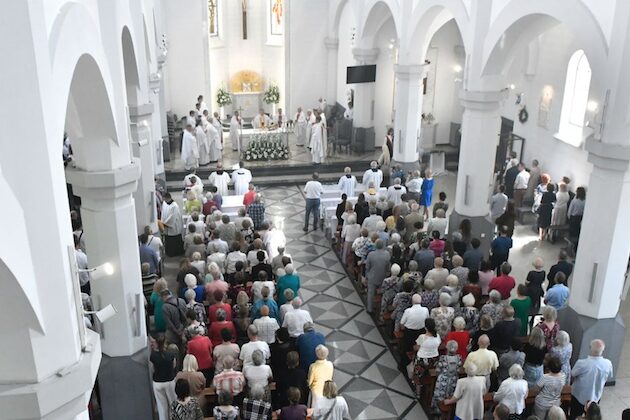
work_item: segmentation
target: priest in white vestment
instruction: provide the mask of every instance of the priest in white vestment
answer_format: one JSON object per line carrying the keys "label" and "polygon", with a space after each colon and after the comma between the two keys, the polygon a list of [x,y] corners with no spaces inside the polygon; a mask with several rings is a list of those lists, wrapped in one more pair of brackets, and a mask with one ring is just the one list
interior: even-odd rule
{"label": "priest in white vestment", "polygon": [[220,141],[221,147],[221,151],[223,148],[223,128],[219,113],[214,111],[213,116],[214,117],[209,118],[210,123],[213,125],[219,134]]}
{"label": "priest in white vestment", "polygon": [[[196,170],[193,169],[192,172],[184,177],[183,184],[184,189],[189,189],[193,184],[200,185],[203,189],[203,183],[201,179],[197,174],[196,176]],[[193,183],[192,179],[196,179]]]}
{"label": "priest in white vestment", "polygon": [[244,167],[243,162],[239,163],[240,167],[232,172],[232,181],[234,185],[235,195],[244,195],[248,190],[249,185],[252,180],[252,176],[250,171]]}
{"label": "priest in white vestment", "polygon": [[402,195],[407,193],[406,187],[401,185],[401,178],[396,178],[393,185],[388,188],[387,195],[387,202],[393,202],[395,206],[402,204]]}
{"label": "priest in white vestment", "polygon": [[197,111],[195,110],[191,110],[186,118],[186,126],[190,125],[194,128],[196,124]]}
{"label": "priest in white vestment", "polygon": [[357,182],[356,176],[352,175],[350,166],[344,169],[344,175],[339,179],[338,186],[342,193],[346,194],[348,198],[355,197],[355,190]]}
{"label": "priest in white vestment", "polygon": [[210,163],[211,158],[210,153],[210,146],[208,138],[205,133],[203,127],[203,118],[199,118],[195,130],[195,137],[198,145],[199,151],[199,165],[204,166]]}
{"label": "priest in white vestment", "polygon": [[383,180],[383,175],[382,170],[378,169],[378,165],[376,161],[372,161],[370,165],[371,167],[370,169],[366,170],[363,176],[362,181],[363,185],[367,187],[371,181],[374,183],[375,188],[379,189]]}
{"label": "priest in white vestment", "polygon": [[297,111],[294,118],[296,130],[296,144],[299,146],[304,146],[306,139],[306,132],[307,122],[306,117],[301,107],[298,107]]}
{"label": "priest in white vestment", "polygon": [[322,125],[325,127],[323,128],[327,128],[327,122],[326,117],[324,112],[318,112],[317,116],[318,115],[319,115],[321,119]]}
{"label": "priest in white vestment", "polygon": [[258,129],[267,128],[271,125],[271,119],[265,114],[263,109],[259,109],[259,114],[256,115],[252,121],[252,125],[254,129]]}
{"label": "priest in white vestment", "polygon": [[164,237],[165,253],[170,257],[182,255],[184,251],[182,235],[183,227],[183,223],[181,211],[178,205],[172,198],[170,193],[166,192],[163,196],[164,200],[161,211],[161,219],[160,224],[163,228]]}
{"label": "priest in white vestment", "polygon": [[286,245],[286,237],[282,230],[280,230],[272,224],[267,232],[264,236],[263,243],[266,248],[269,259],[271,260],[276,257],[279,253],[278,248],[284,248]]}
{"label": "priest in white vestment", "polygon": [[209,146],[210,161],[214,162],[222,159],[222,146],[220,140],[219,134],[215,127],[211,124],[208,124],[207,129],[207,134]]}
{"label": "priest in white vestment", "polygon": [[217,162],[217,170],[213,172],[209,175],[208,180],[211,184],[217,187],[217,192],[222,196],[226,196],[228,193],[228,185],[231,181],[229,174],[225,171],[224,171],[222,162]]}
{"label": "priest in white vestment", "polygon": [[312,162],[316,164],[321,164],[324,160],[326,156],[327,148],[327,137],[325,128],[321,121],[321,117],[318,116],[315,123],[312,128],[311,145]]}
{"label": "priest in white vestment", "polygon": [[183,163],[186,170],[190,170],[199,166],[199,149],[198,144],[196,138],[193,134],[193,126],[190,124],[188,124],[183,132],[182,144],[181,159]]}
{"label": "priest in white vestment", "polygon": [[238,111],[235,111],[231,119],[230,126],[230,138],[232,146],[232,150],[240,153],[241,149],[240,131],[242,127],[242,121]]}
{"label": "priest in white vestment", "polygon": [[308,109],[310,110],[307,110],[306,119],[306,143],[309,148],[311,147],[310,145],[312,134],[312,127],[314,123],[315,125],[316,120],[315,116],[312,110]]}
{"label": "priest in white vestment", "polygon": [[200,111],[202,115],[203,115],[205,111],[209,111],[208,110],[207,104],[204,102],[204,98],[203,95],[199,95],[197,99],[197,102],[200,106]]}

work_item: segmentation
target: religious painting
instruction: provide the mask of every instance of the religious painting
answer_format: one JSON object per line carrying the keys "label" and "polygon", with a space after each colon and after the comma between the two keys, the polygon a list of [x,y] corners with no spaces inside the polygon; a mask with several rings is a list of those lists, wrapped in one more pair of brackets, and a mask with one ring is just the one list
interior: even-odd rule
{"label": "religious painting", "polygon": [[553,94],[553,87],[546,85],[543,89],[539,104],[538,115],[538,126],[542,128],[548,128],[549,122],[549,114],[551,110]]}
{"label": "religious painting", "polygon": [[208,0],[209,36],[214,37],[219,36],[219,31],[218,6],[219,0]]}
{"label": "religious painting", "polygon": [[284,0],[270,0],[270,17],[271,21],[270,28],[271,35],[283,35],[283,22],[284,4]]}

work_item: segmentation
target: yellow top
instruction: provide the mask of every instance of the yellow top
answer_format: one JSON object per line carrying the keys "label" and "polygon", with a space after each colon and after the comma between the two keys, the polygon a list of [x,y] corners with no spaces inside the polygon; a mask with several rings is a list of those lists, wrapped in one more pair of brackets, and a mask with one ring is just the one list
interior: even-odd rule
{"label": "yellow top", "polygon": [[308,380],[308,384],[310,389],[312,393],[318,396],[323,396],[323,391],[324,385],[327,380],[332,380],[333,376],[334,368],[333,363],[327,360],[318,360],[311,364],[309,369]]}

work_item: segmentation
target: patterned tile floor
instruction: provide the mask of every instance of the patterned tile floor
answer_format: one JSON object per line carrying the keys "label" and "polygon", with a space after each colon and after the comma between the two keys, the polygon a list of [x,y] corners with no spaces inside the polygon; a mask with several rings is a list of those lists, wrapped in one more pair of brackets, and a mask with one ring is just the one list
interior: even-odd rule
{"label": "patterned tile floor", "polygon": [[316,329],[326,336],[331,358],[335,366],[335,380],[340,388],[341,394],[347,399],[352,419],[389,419],[404,418],[423,419],[427,418],[415,399],[408,383],[398,369],[395,360],[370,316],[366,312],[362,301],[322,231],[311,231],[305,234],[302,230],[304,222],[304,199],[301,188],[297,186],[262,188],[266,203],[268,218],[284,231],[287,238],[287,251],[295,261],[302,282],[300,293],[316,324]]}

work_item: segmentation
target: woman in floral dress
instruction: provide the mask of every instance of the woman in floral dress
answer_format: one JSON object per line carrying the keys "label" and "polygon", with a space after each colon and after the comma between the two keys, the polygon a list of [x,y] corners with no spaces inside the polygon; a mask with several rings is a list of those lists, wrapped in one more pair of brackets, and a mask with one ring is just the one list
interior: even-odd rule
{"label": "woman in floral dress", "polygon": [[449,306],[451,302],[451,296],[447,293],[441,293],[439,297],[439,302],[440,306],[431,310],[431,318],[435,320],[437,332],[441,338],[445,338],[450,331],[452,322],[454,318],[454,309]]}
{"label": "woman in floral dress", "polygon": [[438,409],[438,403],[450,397],[454,392],[459,375],[459,370],[463,364],[461,357],[458,353],[458,342],[451,340],[446,343],[448,354],[440,356],[435,367],[436,369],[437,377],[432,402],[432,408],[437,411]]}
{"label": "woman in floral dress", "polygon": [[400,322],[402,318],[404,311],[412,306],[412,298],[414,287],[414,283],[411,279],[403,282],[402,287],[402,291],[396,294],[393,301],[394,310],[392,314],[392,318],[394,321],[394,325],[395,331],[400,331]]}
{"label": "woman in floral dress", "polygon": [[562,371],[565,375],[565,385],[569,385],[571,378],[571,366],[570,361],[572,354],[572,346],[569,335],[567,332],[561,330],[557,333],[555,341],[556,345],[551,349],[550,354],[557,357],[561,361],[562,365]]}
{"label": "woman in floral dress", "polygon": [[382,295],[381,303],[380,308],[380,316],[379,320],[381,323],[384,322],[384,314],[388,311],[388,307],[392,304],[396,294],[400,291],[401,287],[401,280],[399,276],[401,269],[400,265],[396,264],[393,264],[390,270],[391,276],[384,279],[381,285]]}

